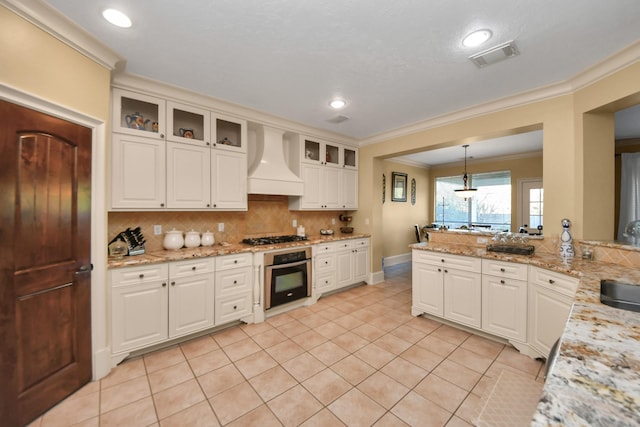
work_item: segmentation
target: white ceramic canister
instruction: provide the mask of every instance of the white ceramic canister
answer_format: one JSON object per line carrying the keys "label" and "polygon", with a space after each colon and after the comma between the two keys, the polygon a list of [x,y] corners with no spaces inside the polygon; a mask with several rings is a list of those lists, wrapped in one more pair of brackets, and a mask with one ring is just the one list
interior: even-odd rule
{"label": "white ceramic canister", "polygon": [[173,230],[166,232],[163,243],[163,247],[168,250],[177,250],[182,248],[184,244],[184,240],[182,231],[177,230],[173,229]]}
{"label": "white ceramic canister", "polygon": [[202,234],[201,241],[201,245],[204,246],[213,246],[215,242],[214,234],[208,230],[206,232]]}
{"label": "white ceramic canister", "polygon": [[200,246],[201,241],[200,239],[200,235],[197,231],[191,230],[185,234],[185,241],[184,243],[186,248],[194,248]]}

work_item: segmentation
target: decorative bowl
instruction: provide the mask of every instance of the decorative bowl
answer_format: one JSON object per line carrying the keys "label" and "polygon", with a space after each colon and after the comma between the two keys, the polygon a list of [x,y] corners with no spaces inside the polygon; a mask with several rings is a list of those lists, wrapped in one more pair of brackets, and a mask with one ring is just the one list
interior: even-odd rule
{"label": "decorative bowl", "polygon": [[341,227],[340,230],[341,233],[345,234],[349,234],[353,233],[354,228],[352,227]]}
{"label": "decorative bowl", "polygon": [[321,235],[332,235],[334,234],[334,230],[330,229],[321,229],[320,232]]}

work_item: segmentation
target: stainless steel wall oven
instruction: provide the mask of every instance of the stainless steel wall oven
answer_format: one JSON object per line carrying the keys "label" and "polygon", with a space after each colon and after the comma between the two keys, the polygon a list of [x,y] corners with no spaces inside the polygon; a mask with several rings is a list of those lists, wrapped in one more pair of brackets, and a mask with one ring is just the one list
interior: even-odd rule
{"label": "stainless steel wall oven", "polygon": [[265,277],[265,309],[267,309],[293,301],[311,296],[312,286],[312,255],[310,247],[297,247],[264,253]]}

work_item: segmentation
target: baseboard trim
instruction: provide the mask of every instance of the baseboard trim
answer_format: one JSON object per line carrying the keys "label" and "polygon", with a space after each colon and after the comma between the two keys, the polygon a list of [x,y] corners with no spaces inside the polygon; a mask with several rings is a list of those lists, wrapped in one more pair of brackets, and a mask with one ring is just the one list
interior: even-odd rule
{"label": "baseboard trim", "polygon": [[385,278],[384,277],[384,271],[379,271],[377,272],[371,272],[370,275],[370,279],[367,283],[371,285],[373,285],[384,282]]}
{"label": "baseboard trim", "polygon": [[392,256],[387,257],[383,258],[383,267],[387,267],[408,262],[410,262],[412,258],[410,257],[412,256],[411,252],[403,254]]}

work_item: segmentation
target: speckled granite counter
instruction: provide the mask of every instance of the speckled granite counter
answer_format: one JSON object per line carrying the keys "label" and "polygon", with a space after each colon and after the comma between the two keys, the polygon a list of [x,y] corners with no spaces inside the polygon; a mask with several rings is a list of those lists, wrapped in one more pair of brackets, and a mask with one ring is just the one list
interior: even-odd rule
{"label": "speckled granite counter", "polygon": [[351,239],[364,238],[371,237],[367,234],[347,234],[337,233],[330,236],[314,235],[316,236],[307,236],[308,240],[304,241],[269,245],[253,246],[241,243],[220,245],[220,243],[210,247],[185,248],[178,250],[165,250],[117,259],[110,257],[108,258],[108,269],[116,268],[183,260],[195,258],[217,256],[246,252],[259,252],[275,250],[290,247],[303,246],[307,246],[329,242]]}
{"label": "speckled granite counter", "polygon": [[640,284],[640,270],[596,261],[577,259],[567,262],[555,255],[542,253],[530,257],[488,253],[482,248],[451,244],[415,244],[412,248],[488,258],[529,264],[578,277],[580,281],[570,316],[562,336],[560,351],[555,365],[546,381],[541,399],[530,426],[640,426],[640,314],[605,306],[599,300],[601,279],[611,279]]}

